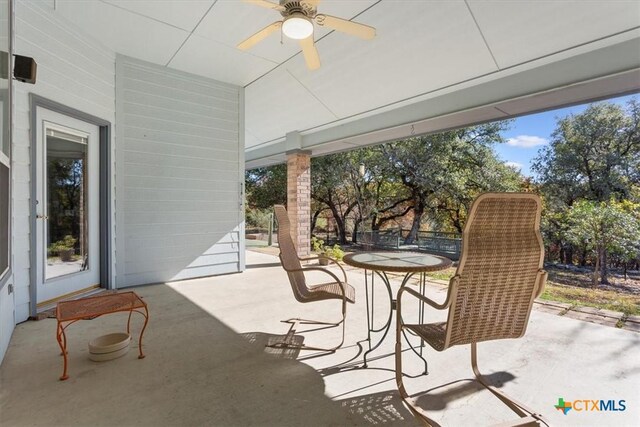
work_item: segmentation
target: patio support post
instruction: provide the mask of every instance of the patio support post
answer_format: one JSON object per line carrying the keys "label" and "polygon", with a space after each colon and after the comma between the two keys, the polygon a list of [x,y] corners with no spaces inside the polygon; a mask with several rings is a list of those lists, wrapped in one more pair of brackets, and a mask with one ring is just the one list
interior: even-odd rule
{"label": "patio support post", "polygon": [[311,199],[310,194],[311,189],[310,176],[310,152],[298,149],[287,152],[287,209],[291,226],[291,233],[298,255],[302,257],[310,255],[310,217],[311,213],[310,204]]}

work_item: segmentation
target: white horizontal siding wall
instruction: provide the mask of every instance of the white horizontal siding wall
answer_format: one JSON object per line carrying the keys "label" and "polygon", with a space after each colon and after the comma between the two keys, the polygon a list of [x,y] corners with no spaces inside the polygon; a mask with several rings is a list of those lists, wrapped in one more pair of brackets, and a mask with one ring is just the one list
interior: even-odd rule
{"label": "white horizontal siding wall", "polygon": [[15,326],[14,294],[9,294],[9,284],[13,283],[11,278],[9,278],[9,282],[4,287],[0,289],[0,363],[2,361],[9,344],[11,336]]}
{"label": "white horizontal siding wall", "polygon": [[[9,341],[15,326],[15,316],[14,292],[10,293],[10,286],[13,282],[13,274],[7,274],[3,287],[0,279],[0,362],[2,362],[4,355],[9,344]],[[7,52],[9,47],[9,32],[10,18],[9,3],[6,1],[0,1],[0,49]],[[0,116],[10,108],[8,101],[8,87],[12,80],[5,78],[0,79],[0,109],[1,107]],[[6,123],[4,119],[0,119],[0,136],[4,134],[10,126],[10,123]],[[12,165],[0,161],[3,171],[5,166],[9,167]],[[0,156],[5,160],[7,153],[2,153],[3,149],[0,149]],[[4,137],[0,138],[0,146],[5,142]],[[4,174],[0,179],[0,186],[6,183],[1,182],[4,178]],[[9,267],[11,268],[13,259],[9,259]],[[7,206],[1,206],[0,209],[6,210]]]}
{"label": "white horizontal siding wall", "polygon": [[47,2],[22,0],[15,2],[15,53],[32,57],[37,61],[37,83],[33,85],[15,82],[14,101],[15,110],[12,152],[13,182],[13,245],[16,322],[25,321],[29,315],[30,292],[30,233],[31,165],[29,93],[33,93],[106,120],[114,124],[115,114],[115,53],[91,38],[74,29],[74,24],[58,17]]}
{"label": "white horizontal siding wall", "polygon": [[243,216],[240,186],[244,179],[244,144],[242,139],[243,89],[238,87],[157,66],[119,55],[116,61],[116,115],[118,119],[116,164],[116,207],[117,215],[116,238],[116,275],[118,287],[160,282],[242,271],[244,267]]}

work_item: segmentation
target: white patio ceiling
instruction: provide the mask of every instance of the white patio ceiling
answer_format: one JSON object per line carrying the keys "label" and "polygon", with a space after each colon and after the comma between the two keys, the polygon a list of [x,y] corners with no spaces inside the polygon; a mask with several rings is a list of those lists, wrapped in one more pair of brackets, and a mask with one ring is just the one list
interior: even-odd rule
{"label": "white patio ceiling", "polygon": [[[319,11],[377,27],[377,37],[370,42],[320,28],[315,35],[322,65],[318,71],[307,71],[298,44],[274,35],[246,52],[235,49],[237,43],[280,17],[278,13],[236,0],[50,0],[55,13],[65,17],[115,51],[132,57],[246,87],[245,142],[249,167],[281,160],[287,148],[310,148],[316,154],[477,121],[506,117],[584,100],[640,90],[640,0],[569,1],[511,0],[382,0],[322,0]],[[285,141],[285,134],[296,131],[302,134],[295,144]]]}

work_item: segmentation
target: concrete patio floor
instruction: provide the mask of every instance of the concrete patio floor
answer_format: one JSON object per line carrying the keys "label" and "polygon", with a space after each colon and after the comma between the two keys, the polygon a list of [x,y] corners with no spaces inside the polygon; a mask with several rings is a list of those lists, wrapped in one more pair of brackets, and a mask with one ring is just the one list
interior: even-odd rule
{"label": "concrete patio floor", "polygon": [[[137,360],[137,340],[126,357],[103,363],[89,361],[87,342],[98,335],[124,329],[126,315],[111,315],[69,326],[69,381],[58,381],[63,366],[55,336],[55,319],[27,322],[17,326],[0,370],[0,426],[47,425],[109,426],[148,425],[282,426],[419,425],[399,399],[394,380],[393,337],[389,335],[366,369],[361,368],[362,346],[366,346],[366,315],[363,273],[349,270],[349,281],[356,287],[357,303],[348,307],[346,346],[333,354],[268,350],[263,345],[288,329],[279,320],[297,316],[330,320],[339,317],[339,302],[297,304],[276,257],[248,251],[246,273],[134,288],[149,304],[150,320],[143,343],[147,358]],[[640,421],[640,334],[534,311],[525,338],[479,344],[480,369],[502,390],[545,415],[552,425],[633,426]],[[515,418],[495,397],[469,381],[455,381],[472,378],[467,347],[456,347],[439,354],[428,347],[424,349],[429,365],[429,375],[405,380],[409,393],[418,393],[443,384],[452,383],[418,396],[418,402],[443,426],[490,425]],[[566,415],[554,408],[558,400],[626,400],[626,411],[571,411]],[[338,328],[303,334],[306,343],[326,346],[339,339]],[[404,354],[405,372],[412,375],[421,373],[421,362],[407,350]],[[389,310],[382,293],[376,295],[377,314]],[[444,297],[443,288],[433,287],[427,292],[436,299]],[[439,320],[443,314],[427,310],[427,320]],[[133,331],[136,339],[142,322],[138,318]]]}

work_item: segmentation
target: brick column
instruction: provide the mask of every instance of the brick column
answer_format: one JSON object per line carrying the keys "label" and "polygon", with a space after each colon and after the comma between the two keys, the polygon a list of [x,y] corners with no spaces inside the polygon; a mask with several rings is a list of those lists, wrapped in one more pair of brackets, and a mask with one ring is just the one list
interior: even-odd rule
{"label": "brick column", "polygon": [[310,254],[310,214],[311,210],[310,203],[311,200],[310,195],[311,188],[310,177],[310,153],[306,151],[297,150],[287,153],[287,207],[290,223],[291,221],[291,234],[299,256],[306,256]]}

